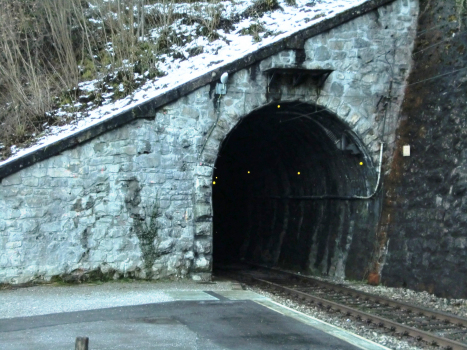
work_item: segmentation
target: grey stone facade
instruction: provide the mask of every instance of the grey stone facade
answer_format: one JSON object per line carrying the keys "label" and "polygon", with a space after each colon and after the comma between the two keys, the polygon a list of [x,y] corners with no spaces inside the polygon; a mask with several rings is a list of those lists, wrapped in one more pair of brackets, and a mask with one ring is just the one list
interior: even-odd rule
{"label": "grey stone facade", "polygon": [[[394,160],[391,165],[391,171],[385,179],[387,190],[384,210],[382,214],[380,232],[381,240],[389,243],[386,265],[382,271],[382,279],[385,284],[393,286],[403,286],[417,290],[425,290],[440,296],[458,298],[467,298],[467,74],[467,61],[466,38],[462,32],[467,24],[466,11],[460,12],[456,0],[435,0],[425,5],[420,17],[414,59],[414,64],[401,114],[402,119],[397,133],[398,137]],[[410,145],[411,157],[403,157],[401,152],[404,145]],[[449,46],[437,44],[449,38]]]}
{"label": "grey stone facade", "polygon": [[[418,1],[399,0],[307,40],[303,50],[287,50],[239,71],[231,73],[226,96],[218,99],[211,86],[204,86],[159,109],[154,117],[139,119],[31,166],[3,179],[0,186],[0,283],[21,283],[36,280],[49,280],[55,276],[72,279],[96,272],[114,277],[129,276],[141,278],[190,277],[197,279],[209,278],[212,265],[212,209],[211,205],[212,171],[221,143],[238,122],[254,110],[275,101],[301,101],[325,107],[353,130],[361,139],[377,166],[381,138],[391,147],[394,143],[399,109],[403,98],[404,82],[410,69],[412,45],[418,11]],[[268,87],[269,76],[263,72],[271,67],[299,67],[311,69],[328,69],[333,70],[321,91],[310,85]],[[346,252],[339,251],[331,261],[335,266],[330,271],[344,271]]]}

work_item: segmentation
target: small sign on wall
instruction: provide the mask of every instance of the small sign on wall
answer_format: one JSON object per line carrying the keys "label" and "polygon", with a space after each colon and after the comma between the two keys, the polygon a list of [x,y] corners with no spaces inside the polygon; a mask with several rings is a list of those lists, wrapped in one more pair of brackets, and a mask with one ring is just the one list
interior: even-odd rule
{"label": "small sign on wall", "polygon": [[409,157],[410,155],[410,145],[404,145],[403,148],[403,156],[405,157]]}

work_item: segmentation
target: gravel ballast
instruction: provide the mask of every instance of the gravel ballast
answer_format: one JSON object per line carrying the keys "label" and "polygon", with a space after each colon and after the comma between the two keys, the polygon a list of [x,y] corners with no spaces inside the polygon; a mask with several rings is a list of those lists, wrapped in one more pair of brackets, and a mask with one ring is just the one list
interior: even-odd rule
{"label": "gravel ballast", "polygon": [[[414,350],[431,349],[440,349],[423,343],[417,343],[414,339],[392,335],[379,328],[370,327],[363,323],[344,316],[339,313],[330,313],[318,307],[305,305],[290,298],[271,293],[255,286],[247,286],[246,288],[271,299],[288,307],[336,326],[392,349]],[[463,299],[453,299],[439,298],[426,292],[418,292],[403,288],[393,288],[382,286],[372,286],[358,282],[314,277],[329,282],[338,283],[356,290],[378,295],[419,306],[445,312],[454,314],[463,317],[467,317],[467,300]]]}
{"label": "gravel ballast", "polygon": [[[23,317],[56,313],[97,309],[103,308],[165,302],[174,301],[173,292],[225,291],[238,289],[238,283],[223,280],[212,283],[199,283],[191,281],[173,281],[161,282],[139,281],[118,281],[103,283],[92,283],[73,285],[50,284],[24,288],[0,290],[0,318]],[[365,324],[343,316],[338,313],[331,314],[324,310],[314,306],[305,305],[290,298],[271,293],[255,286],[246,286],[245,288],[271,299],[290,308],[361,336],[391,349],[415,350],[428,349],[438,349],[406,337],[394,336],[381,329],[370,327]],[[381,286],[375,287],[360,283],[338,280],[323,279],[328,281],[337,282],[351,288],[391,298],[416,305],[455,314],[462,317],[467,317],[467,299],[451,299],[439,298],[426,292],[417,292],[403,288],[392,288]]]}

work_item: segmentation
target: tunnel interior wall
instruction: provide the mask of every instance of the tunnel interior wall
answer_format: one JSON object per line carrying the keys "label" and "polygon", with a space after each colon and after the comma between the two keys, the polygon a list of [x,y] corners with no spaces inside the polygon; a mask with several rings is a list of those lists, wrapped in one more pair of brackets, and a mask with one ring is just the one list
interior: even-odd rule
{"label": "tunnel interior wall", "polygon": [[[218,155],[213,178],[214,242],[214,263],[246,261],[293,269],[309,273],[329,275],[340,277],[362,278],[372,254],[371,239],[378,223],[380,197],[376,189],[378,182],[378,164],[374,164],[367,150],[351,131],[349,127],[326,109],[300,102],[272,103],[255,111],[243,119],[226,138]],[[340,149],[343,137],[354,149]]]}
{"label": "tunnel interior wall", "polygon": [[[445,297],[467,297],[467,90],[467,37],[465,30],[467,23],[467,10],[454,0],[433,0],[421,2],[418,32],[414,52],[414,67],[410,78],[405,101],[403,105],[401,125],[397,131],[398,141],[390,171],[384,182],[387,190],[380,232],[380,239],[389,243],[386,264],[382,271],[382,281],[391,286],[404,286],[417,290],[424,290]],[[411,157],[402,157],[402,148],[405,144],[410,146]]]}
{"label": "tunnel interior wall", "polygon": [[[227,106],[236,106],[238,111],[246,105],[254,108],[272,101],[302,101],[324,108],[333,113],[359,137],[376,166],[382,141],[384,141],[385,159],[390,161],[395,139],[395,130],[399,121],[399,107],[402,102],[406,79],[411,67],[411,56],[418,12],[418,1],[397,1],[377,11],[305,41],[304,50],[287,50],[264,61],[245,72],[234,76],[234,81],[243,83],[242,90],[232,89],[222,101]],[[380,197],[368,202],[347,202],[338,204],[291,201],[287,202],[265,198],[252,199],[248,202],[236,202],[236,206],[242,208],[236,215],[253,217],[245,231],[253,233],[244,242],[244,246],[238,256],[264,262],[282,261],[284,266],[300,268],[314,272],[359,279],[368,275],[369,264],[379,257],[380,249],[375,220],[381,212]],[[293,87],[293,79],[285,77],[275,80],[270,84],[265,80],[266,70],[277,67],[298,67],[313,69],[328,69],[333,70],[322,89],[313,88],[311,82]],[[217,133],[221,135],[207,144],[207,160],[214,161],[222,142],[239,120],[231,120],[228,113]],[[278,245],[285,232],[290,234],[294,227],[301,227],[284,240],[282,260]],[[284,188],[271,184],[266,186],[268,192],[284,193]],[[232,244],[214,236],[214,247]],[[299,245],[289,244],[301,229],[307,229],[309,230],[294,241]],[[293,261],[294,250],[301,250],[299,261]],[[270,239],[260,235],[266,227],[271,233]],[[240,220],[233,220],[237,230],[244,229]],[[317,230],[310,233],[310,221]],[[259,98],[261,89],[267,92]],[[241,242],[243,236],[239,234],[236,238]],[[289,180],[284,176],[283,183]],[[323,209],[327,206],[334,209]]]}

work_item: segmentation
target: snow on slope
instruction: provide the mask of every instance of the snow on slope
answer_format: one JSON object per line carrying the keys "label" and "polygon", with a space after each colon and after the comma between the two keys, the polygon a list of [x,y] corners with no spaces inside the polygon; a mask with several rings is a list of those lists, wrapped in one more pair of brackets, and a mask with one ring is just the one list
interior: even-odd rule
{"label": "snow on slope", "polygon": [[[101,106],[76,115],[72,123],[67,125],[50,127],[38,138],[32,146],[22,149],[15,146],[11,147],[12,155],[7,160],[0,162],[0,166],[5,165],[13,160],[44,147],[79,131],[83,130],[157,96],[210,71],[242,57],[264,46],[274,42],[304,28],[308,27],[368,1],[369,0],[296,0],[296,5],[290,6],[283,2],[279,2],[281,9],[268,12],[259,18],[246,18],[235,24],[235,29],[228,33],[221,30],[217,31],[221,38],[211,42],[206,37],[199,37],[182,47],[175,48],[189,58],[185,60],[173,58],[169,56],[164,57],[163,63],[159,62],[159,69],[167,73],[166,76],[149,81],[128,97],[115,101],[108,99]],[[222,18],[231,18],[242,13],[253,4],[253,0],[243,0],[232,2],[226,1],[218,4],[223,7]],[[241,30],[248,28],[253,24],[261,24],[266,31],[259,34],[260,42],[255,42],[250,35],[241,35]],[[176,22],[172,25],[178,34],[188,35],[194,32],[197,24],[189,26]],[[86,91],[92,91],[97,81],[80,83],[80,89]],[[198,46],[203,46],[203,53],[190,58],[189,50]],[[176,11],[185,12],[190,4],[176,4]],[[58,110],[58,115],[67,113]],[[153,35],[157,35],[157,31],[153,31]]]}

